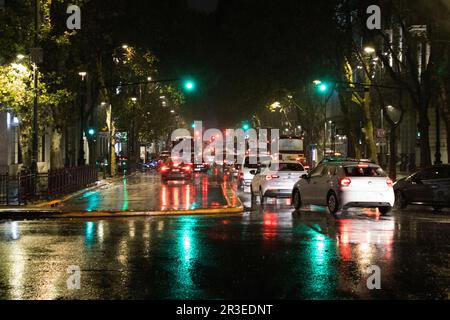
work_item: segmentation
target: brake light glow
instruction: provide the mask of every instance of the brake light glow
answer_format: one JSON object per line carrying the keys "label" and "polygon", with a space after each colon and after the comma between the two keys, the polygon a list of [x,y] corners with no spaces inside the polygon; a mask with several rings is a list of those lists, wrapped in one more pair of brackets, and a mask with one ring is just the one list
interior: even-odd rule
{"label": "brake light glow", "polygon": [[185,167],[184,165],[183,170],[188,172],[192,171],[192,167],[188,165],[186,166]]}
{"label": "brake light glow", "polygon": [[370,166],[367,164],[360,164],[356,167],[361,168],[367,168]]}
{"label": "brake light glow", "polygon": [[280,177],[277,175],[267,175],[266,177],[266,181],[269,181],[273,179],[277,179]]}
{"label": "brake light glow", "polygon": [[393,183],[392,179],[388,178],[387,178],[386,182],[388,186],[389,187],[393,187]]}
{"label": "brake light glow", "polygon": [[346,187],[350,185],[351,183],[351,179],[349,178],[343,178],[339,180],[339,185],[342,186]]}
{"label": "brake light glow", "polygon": [[163,166],[162,168],[161,166],[161,171],[164,172],[168,171],[170,168],[167,166]]}

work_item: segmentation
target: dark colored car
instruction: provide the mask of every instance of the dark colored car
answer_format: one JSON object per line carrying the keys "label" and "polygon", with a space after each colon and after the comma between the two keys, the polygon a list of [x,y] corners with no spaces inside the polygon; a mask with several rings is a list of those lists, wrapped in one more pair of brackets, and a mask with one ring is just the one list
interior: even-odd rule
{"label": "dark colored car", "polygon": [[396,206],[399,208],[405,208],[410,204],[428,205],[433,207],[435,210],[439,210],[445,207],[450,207],[450,165],[437,165],[423,169],[406,178],[400,179],[394,184],[394,188],[396,199]]}
{"label": "dark colored car", "polygon": [[192,164],[179,163],[179,164],[170,160],[165,162],[160,166],[159,171],[161,175],[162,181],[165,182],[171,180],[191,180],[193,177],[193,169]]}

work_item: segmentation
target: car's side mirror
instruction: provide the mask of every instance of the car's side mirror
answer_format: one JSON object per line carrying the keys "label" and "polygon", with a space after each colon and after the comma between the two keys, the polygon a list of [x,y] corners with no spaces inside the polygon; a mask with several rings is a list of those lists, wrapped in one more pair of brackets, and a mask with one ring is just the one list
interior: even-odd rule
{"label": "car's side mirror", "polygon": [[256,175],[257,173],[257,171],[255,170],[251,170],[250,173],[252,175]]}

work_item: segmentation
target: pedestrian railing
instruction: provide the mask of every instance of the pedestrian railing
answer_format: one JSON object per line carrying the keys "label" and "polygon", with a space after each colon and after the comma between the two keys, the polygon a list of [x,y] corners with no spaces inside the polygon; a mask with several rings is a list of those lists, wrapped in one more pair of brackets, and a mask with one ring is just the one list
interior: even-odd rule
{"label": "pedestrian railing", "polygon": [[16,175],[0,174],[0,205],[21,205],[40,200],[50,199],[68,194],[79,190],[95,183],[98,179],[98,172],[96,166],[81,166],[83,167],[63,168],[64,169],[51,170],[45,173],[34,174],[24,171]]}

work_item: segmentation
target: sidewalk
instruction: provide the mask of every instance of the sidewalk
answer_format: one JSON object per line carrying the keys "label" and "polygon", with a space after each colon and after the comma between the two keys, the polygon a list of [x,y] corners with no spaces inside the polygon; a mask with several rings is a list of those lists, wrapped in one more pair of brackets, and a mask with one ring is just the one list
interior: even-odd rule
{"label": "sidewalk", "polygon": [[211,177],[203,176],[196,181],[188,184],[161,185],[158,175],[146,175],[138,173],[125,178],[120,177],[98,181],[96,185],[79,191],[56,200],[44,202],[28,206],[18,206],[0,207],[0,219],[68,218],[95,218],[136,216],[218,214],[234,214],[243,212],[244,207],[229,183],[225,182],[210,181]]}

